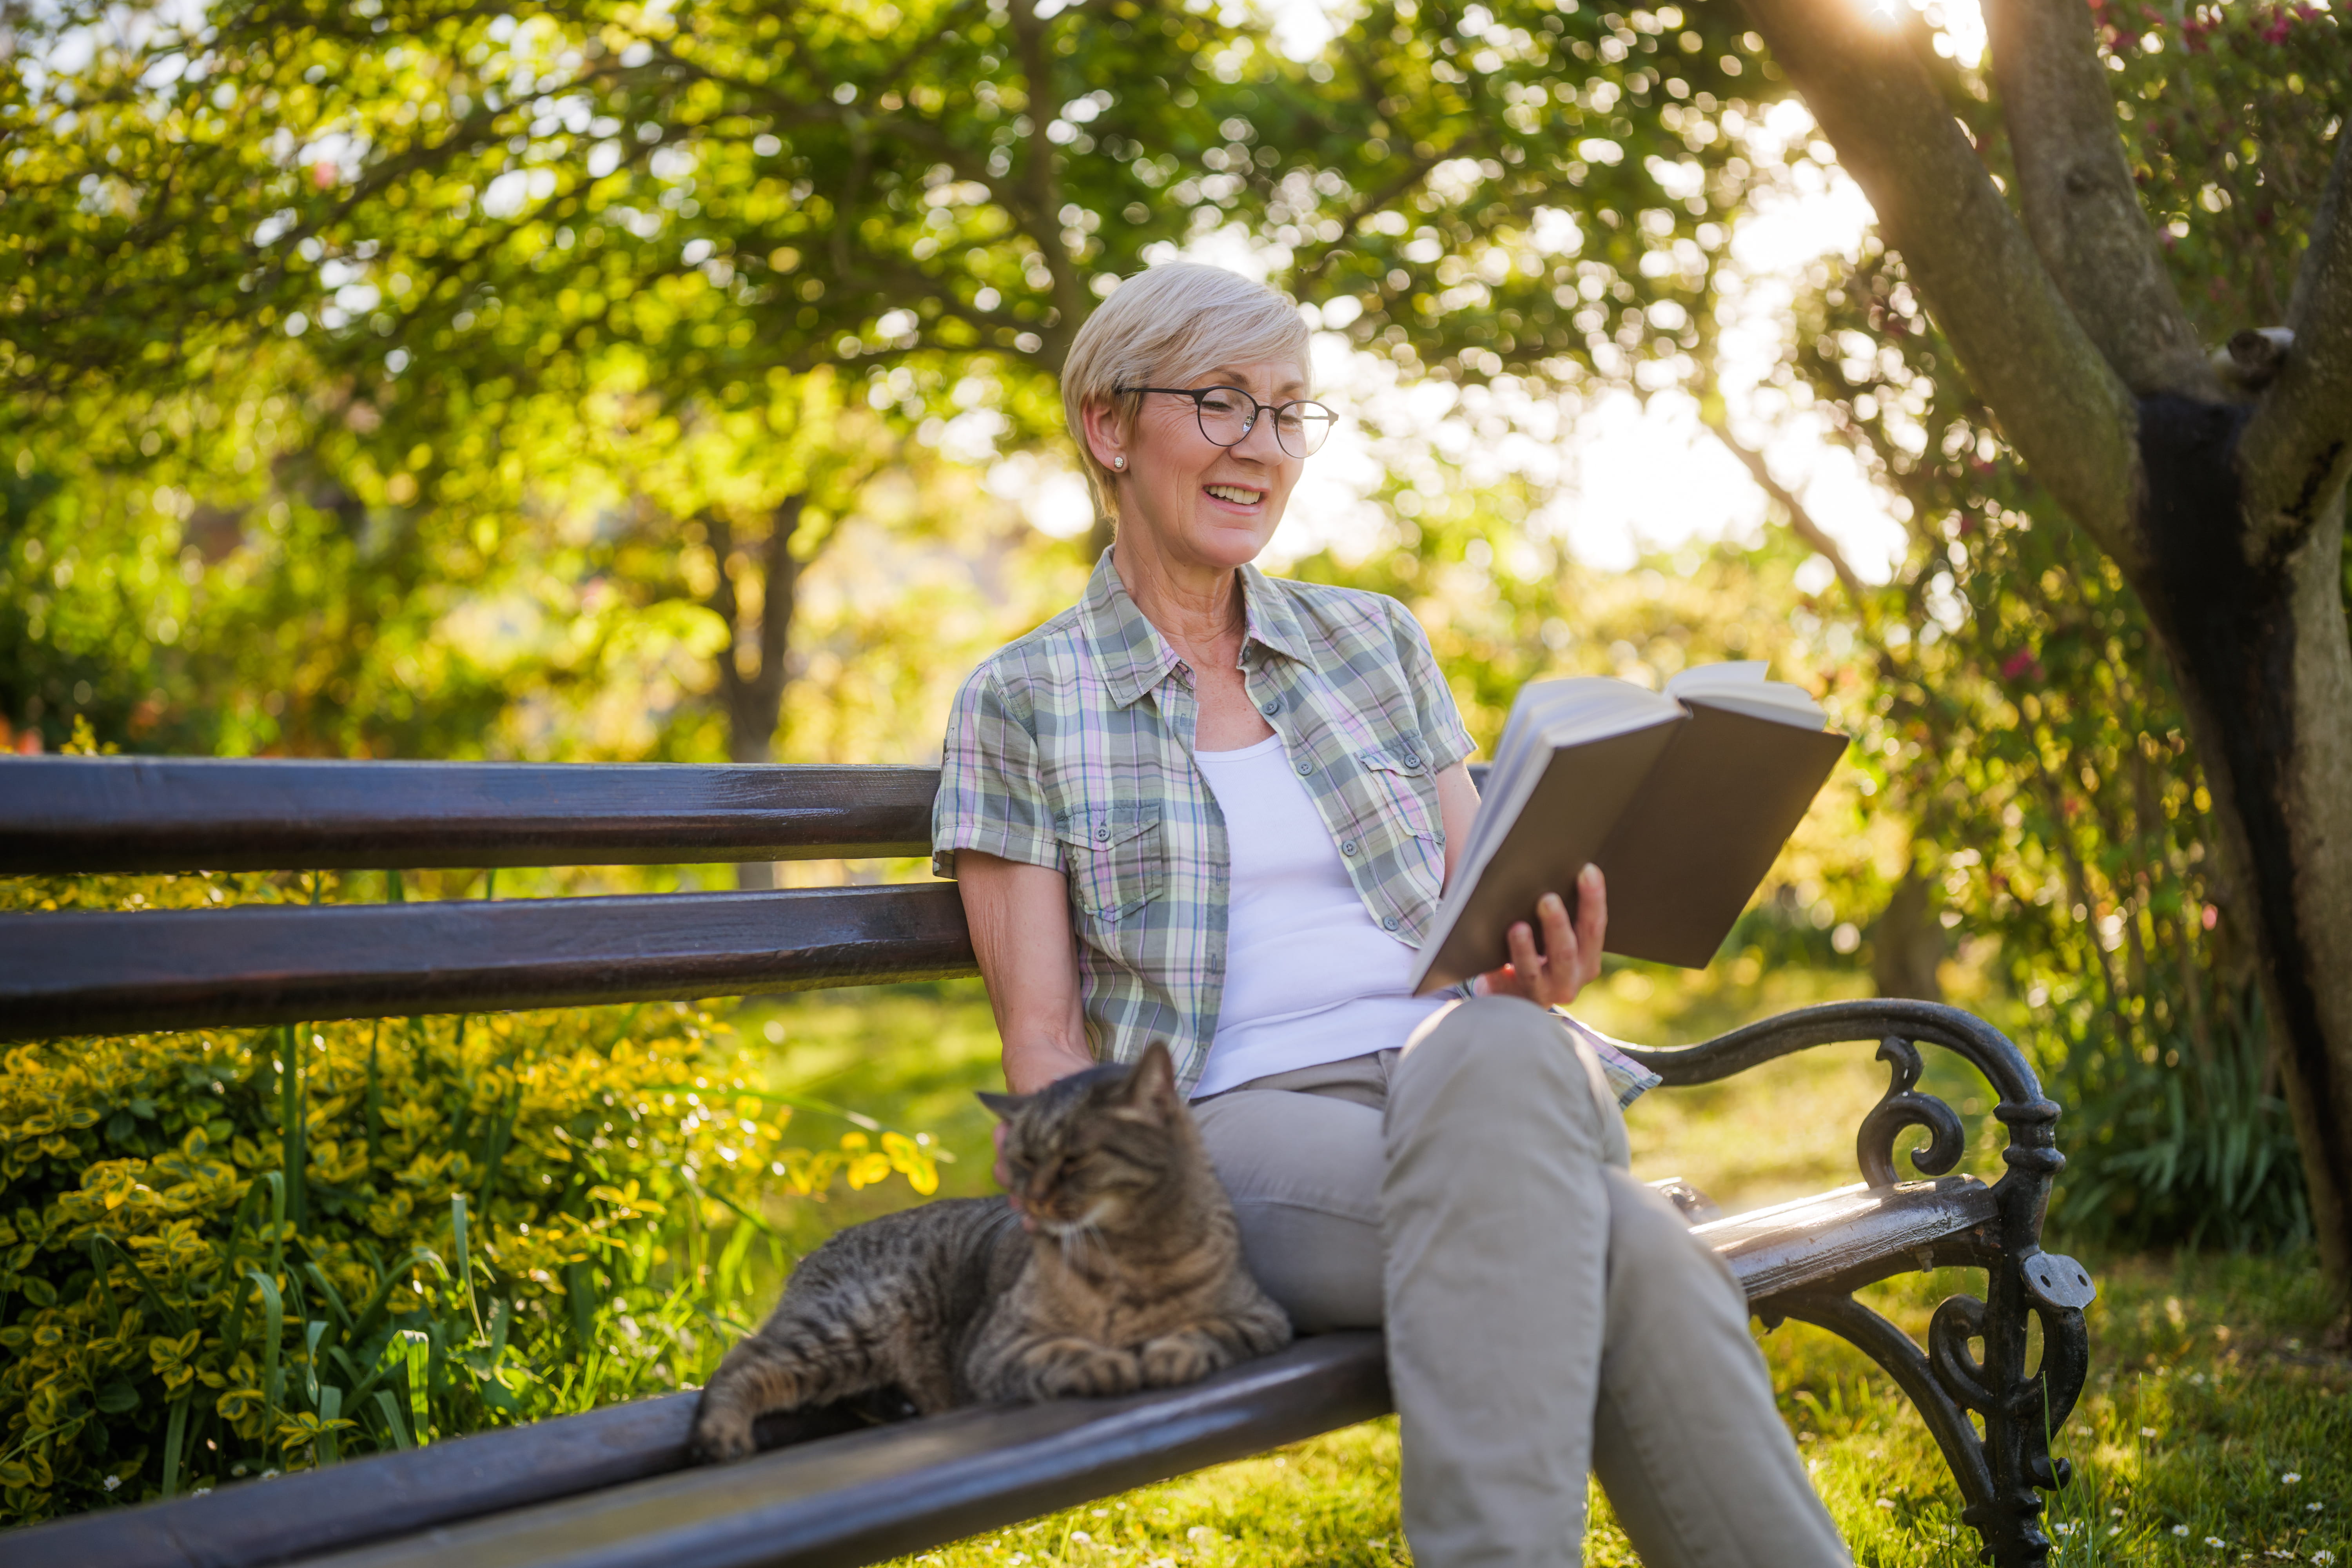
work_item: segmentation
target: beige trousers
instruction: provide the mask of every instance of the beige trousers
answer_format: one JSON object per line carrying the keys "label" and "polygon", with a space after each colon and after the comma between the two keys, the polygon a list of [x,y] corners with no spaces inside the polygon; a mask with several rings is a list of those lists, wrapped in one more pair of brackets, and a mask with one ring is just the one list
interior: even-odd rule
{"label": "beige trousers", "polygon": [[1456,1005],[1425,1023],[1402,1048],[1263,1079],[1194,1103],[1210,1153],[1234,1202],[1252,1272],[1304,1331],[1383,1325],[1403,1440],[1403,1524],[1419,1568],[1554,1568],[1581,1560],[1588,1470],[1597,1472],[1633,1546],[1651,1568],[1819,1568],[1851,1563],[1780,1418],[1738,1285],[1666,1200],[1630,1176],[1623,1121],[1591,1055],[1547,1012],[1517,998],[1484,998]]}

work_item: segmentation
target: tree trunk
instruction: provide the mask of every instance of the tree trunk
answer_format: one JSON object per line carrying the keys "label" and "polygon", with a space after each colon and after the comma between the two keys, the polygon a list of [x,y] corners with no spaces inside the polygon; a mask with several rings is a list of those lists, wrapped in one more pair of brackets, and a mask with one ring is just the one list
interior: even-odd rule
{"label": "tree trunk", "polygon": [[1879,996],[1939,1002],[1943,1000],[1937,970],[1945,946],[1944,931],[1934,918],[1931,884],[1913,868],[1906,870],[1872,929],[1872,969],[1874,985]]}
{"label": "tree trunk", "polygon": [[2143,600],[2177,678],[2231,867],[2241,871],[2276,1062],[2299,1135],[2323,1265],[2337,1291],[2352,1298],[2352,703],[2341,559],[2345,487],[2352,468],[2352,138],[2339,136],[2327,184],[2313,216],[2286,322],[2293,346],[2273,381],[2251,404],[2219,403],[2145,212],[2129,185],[2092,14],[2079,0],[1987,0],[1988,33],[2023,223],[1926,69],[1924,24],[1881,25],[1848,0],[1742,0],[1871,205],[1967,374],[2032,473],[2120,569]]}
{"label": "tree trunk", "polygon": [[[733,549],[732,531],[724,517],[714,513],[706,521],[720,570],[710,605],[726,622],[730,637],[719,658],[719,691],[728,720],[730,761],[739,764],[762,764],[772,761],[788,673],[788,642],[801,563],[792,555],[791,543],[807,502],[804,494],[787,498],[774,509],[768,537],[761,548],[761,602],[756,623],[749,624],[736,579],[727,570]],[[737,866],[738,889],[762,891],[775,886],[774,864],[757,860]],[[753,662],[745,669],[747,652]]]}
{"label": "tree trunk", "polygon": [[2138,502],[2151,547],[2148,569],[2135,581],[2181,686],[2192,735],[2246,899],[2237,916],[2252,922],[2273,1058],[2296,1129],[2324,1269],[2340,1285],[2352,1278],[2352,640],[2347,637],[2342,584],[2343,507],[2341,492],[2289,551],[2267,559],[2251,542],[2260,537],[2242,497],[2239,445],[2252,408],[2158,396],[2141,403],[2139,440],[2146,479]]}

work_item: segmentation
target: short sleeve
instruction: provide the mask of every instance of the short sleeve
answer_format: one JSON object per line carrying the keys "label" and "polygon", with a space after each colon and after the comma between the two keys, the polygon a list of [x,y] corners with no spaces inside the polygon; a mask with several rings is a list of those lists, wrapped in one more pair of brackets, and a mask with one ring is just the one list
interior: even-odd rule
{"label": "short sleeve", "polygon": [[1412,697],[1425,753],[1433,773],[1444,771],[1471,755],[1475,749],[1423,629],[1407,608],[1391,600],[1392,633]]}
{"label": "short sleeve", "polygon": [[1062,870],[1061,850],[1052,828],[1040,780],[1036,738],[1024,715],[1015,711],[991,666],[984,665],[965,682],[951,710],[944,742],[940,784],[934,802],[932,826],[932,869],[936,876],[953,877],[955,852],[968,848],[1015,861]]}

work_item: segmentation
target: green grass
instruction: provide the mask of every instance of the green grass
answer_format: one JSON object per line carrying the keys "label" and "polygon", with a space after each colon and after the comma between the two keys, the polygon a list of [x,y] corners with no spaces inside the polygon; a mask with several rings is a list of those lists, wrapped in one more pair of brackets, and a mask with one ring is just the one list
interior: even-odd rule
{"label": "green grass", "polygon": [[[2103,1294],[2090,1311],[2094,1371],[2084,1402],[2057,1439],[2078,1478],[2052,1505],[2062,1566],[2333,1561],[2352,1566],[2352,1360],[2319,1349],[2330,1309],[2310,1258],[2089,1257]],[[1291,1564],[1383,1565],[1408,1558],[1396,1514],[1396,1425],[1384,1419],[911,1558],[924,1568],[1271,1568]],[[976,984],[909,991],[835,994],[748,1006],[737,1018],[749,1041],[777,1028],[767,1059],[771,1088],[931,1133],[956,1160],[941,1169],[943,1193],[988,1191],[988,1118],[969,1091],[995,1082],[996,1036]],[[1761,1341],[1787,1415],[1833,1516],[1864,1565],[1970,1564],[1975,1554],[1948,1473],[1916,1413],[1865,1358],[1828,1333],[1791,1322]],[[1682,1174],[1735,1210],[1854,1181],[1853,1129],[1887,1081],[1867,1045],[1807,1053],[1718,1086],[1647,1096],[1629,1115],[1639,1175]],[[1853,992],[1852,978],[1798,973],[1744,986],[1702,977],[1614,976],[1581,1012],[1612,1034],[1682,1044],[1762,1015]],[[1916,1336],[1945,1295],[1981,1289],[1973,1275],[1952,1271],[1888,1282],[1867,1299]],[[1990,1179],[2000,1169],[1979,1082],[1964,1071],[1932,1065],[1928,1081],[1977,1125],[1967,1166]],[[837,1197],[800,1223],[824,1229],[906,1199],[896,1186]],[[1596,1489],[1586,1562],[1598,1565],[1636,1562]],[[819,1136],[816,1113],[803,1111],[793,1131]]]}

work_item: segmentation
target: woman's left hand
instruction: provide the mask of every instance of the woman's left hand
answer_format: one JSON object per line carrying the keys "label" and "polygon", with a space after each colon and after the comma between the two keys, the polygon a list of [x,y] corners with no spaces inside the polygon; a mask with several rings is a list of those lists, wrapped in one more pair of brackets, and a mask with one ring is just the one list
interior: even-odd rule
{"label": "woman's left hand", "polygon": [[1577,879],[1578,910],[1572,924],[1559,894],[1545,894],[1536,910],[1542,929],[1542,948],[1538,951],[1535,930],[1526,921],[1513,923],[1506,936],[1511,963],[1477,977],[1477,993],[1519,996],[1543,1006],[1566,1005],[1599,974],[1607,921],[1605,884],[1600,869],[1588,863]]}

